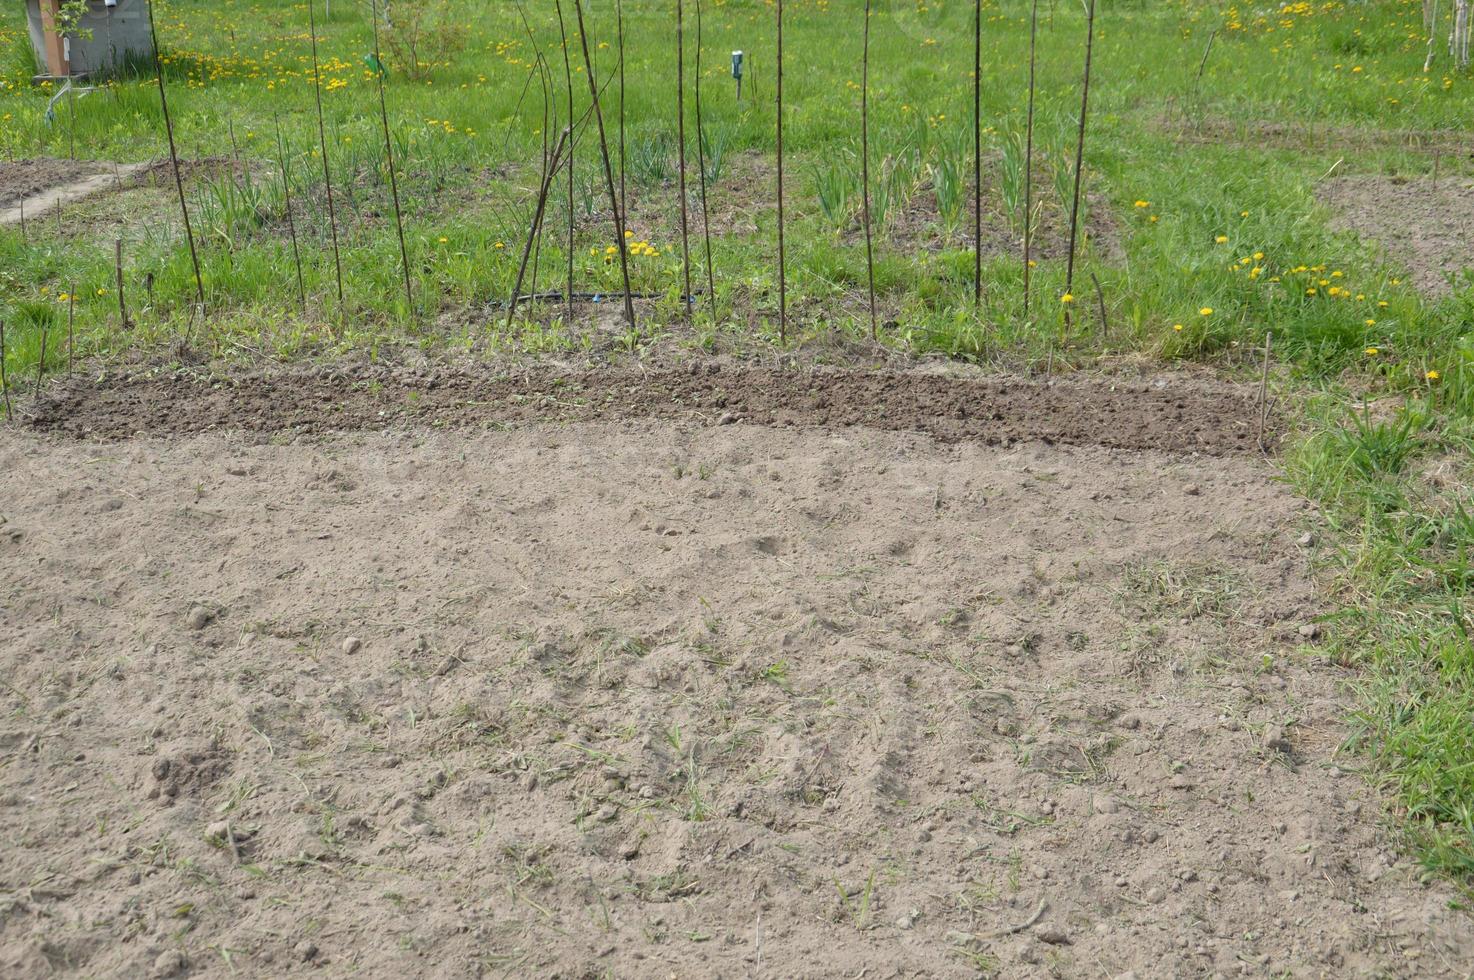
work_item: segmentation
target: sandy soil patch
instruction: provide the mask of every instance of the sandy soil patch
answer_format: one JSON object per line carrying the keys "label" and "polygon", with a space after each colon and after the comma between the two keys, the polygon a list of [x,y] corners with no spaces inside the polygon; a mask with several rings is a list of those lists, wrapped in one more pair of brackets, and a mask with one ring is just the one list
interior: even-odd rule
{"label": "sandy soil patch", "polygon": [[1357,175],[1324,182],[1318,189],[1318,199],[1333,211],[1333,227],[1351,231],[1380,244],[1391,259],[1407,267],[1416,286],[1427,294],[1440,295],[1450,292],[1450,277],[1460,277],[1471,265],[1469,242],[1474,239],[1474,183],[1463,177],[1443,178],[1435,183],[1432,179]]}
{"label": "sandy soil patch", "polygon": [[1380,805],[1335,755],[1344,711],[1335,671],[1303,647],[1315,606],[1298,537],[1303,509],[1256,459],[1027,443],[1007,447],[868,428],[796,428],[649,419],[559,424],[519,421],[500,431],[413,429],[307,437],[254,432],[88,442],[0,431],[0,559],[7,573],[0,596],[0,821],[0,974],[273,976],[321,969],[335,975],[899,976],[1262,975],[1463,975],[1474,966],[1474,932],[1441,886],[1424,887],[1378,829]]}

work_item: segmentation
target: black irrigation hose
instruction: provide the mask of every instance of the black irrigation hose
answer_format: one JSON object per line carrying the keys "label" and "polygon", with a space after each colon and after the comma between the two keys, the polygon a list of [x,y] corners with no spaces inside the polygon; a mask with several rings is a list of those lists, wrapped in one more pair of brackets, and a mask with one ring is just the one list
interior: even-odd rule
{"label": "black irrigation hose", "polygon": [[[623,301],[624,292],[575,292],[571,294],[571,301],[578,301],[600,303],[608,301]],[[517,299],[518,305],[529,302],[554,300],[564,302],[565,293],[561,291],[551,291],[520,295]],[[631,299],[652,300],[664,298],[667,293],[642,293],[637,292],[629,294]],[[705,290],[697,290],[685,298],[688,305],[694,302],[697,298],[705,295]],[[489,308],[506,308],[509,301],[497,300],[488,304]]]}

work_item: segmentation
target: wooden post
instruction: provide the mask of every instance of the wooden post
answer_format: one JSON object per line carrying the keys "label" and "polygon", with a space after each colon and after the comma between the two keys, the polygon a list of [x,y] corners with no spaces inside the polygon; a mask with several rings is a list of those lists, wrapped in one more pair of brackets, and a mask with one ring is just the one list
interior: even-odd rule
{"label": "wooden post", "polygon": [[63,36],[57,29],[57,21],[60,10],[60,0],[40,0],[39,4],[43,33],[47,73],[53,77],[68,77],[70,73],[70,65],[66,55],[66,46]]}

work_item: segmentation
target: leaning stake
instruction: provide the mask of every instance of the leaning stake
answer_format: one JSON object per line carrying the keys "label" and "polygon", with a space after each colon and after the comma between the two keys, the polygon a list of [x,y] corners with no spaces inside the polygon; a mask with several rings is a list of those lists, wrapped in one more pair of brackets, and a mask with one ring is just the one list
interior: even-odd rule
{"label": "leaning stake", "polygon": [[[615,246],[620,258],[624,289],[625,319],[632,330],[635,326],[635,320],[624,230],[624,218],[620,208],[617,189],[615,185],[599,95],[582,12],[582,0],[574,0],[582,50],[593,109],[598,129],[600,148],[614,222]],[[688,305],[689,301],[689,265],[688,261],[687,284]]]}
{"label": "leaning stake", "polygon": [[[202,312],[205,304],[200,266],[192,230],[191,222],[182,184],[182,180],[163,76],[152,5],[148,7],[149,24],[154,54],[154,63],[169,147],[171,163],[188,242],[197,288],[197,302]],[[184,343],[189,343],[188,327]]]}
{"label": "leaning stake", "polygon": [[[572,327],[574,316],[573,302],[575,229],[574,223],[575,183],[575,153],[576,135],[571,135],[568,150],[567,219],[568,217],[566,306],[568,326]],[[565,69],[565,82],[568,120],[571,128],[574,120],[574,95],[569,47],[561,0],[555,0]],[[619,245],[622,253],[625,244],[621,241]]]}
{"label": "leaning stake", "polygon": [[326,138],[315,25],[314,0],[308,0],[309,24],[317,118],[331,236],[336,275],[336,281],[340,315],[344,304],[344,293],[342,269],[327,143]]}
{"label": "leaning stake", "polygon": [[13,414],[6,370],[6,358],[5,325],[4,320],[0,318],[0,394],[3,394],[6,416],[8,420],[13,418]]}
{"label": "leaning stake", "polygon": [[571,136],[571,127],[565,127],[546,164],[539,190],[534,216],[523,251],[514,288],[508,304],[507,329],[509,333],[513,323],[527,267],[535,242],[540,241],[543,219],[552,183],[558,170],[563,150]]}
{"label": "leaning stake", "polygon": [[299,293],[299,302],[301,310],[305,313],[306,308],[305,287],[300,249],[295,226],[291,190],[291,183],[284,141],[278,115],[275,119],[275,125],[279,159],[279,166],[282,176],[284,191],[285,211],[292,247]]}
{"label": "leaning stake", "polygon": [[[1093,41],[1093,25],[1095,10],[1095,0],[1088,0],[1087,11],[1087,40],[1085,52],[1081,107],[1078,123],[1077,141],[1066,271],[1065,294],[1071,294],[1075,259],[1081,187],[1083,172],[1083,150],[1086,127]],[[1068,333],[1071,323],[1069,307],[1066,303],[1064,314],[1064,332]]]}

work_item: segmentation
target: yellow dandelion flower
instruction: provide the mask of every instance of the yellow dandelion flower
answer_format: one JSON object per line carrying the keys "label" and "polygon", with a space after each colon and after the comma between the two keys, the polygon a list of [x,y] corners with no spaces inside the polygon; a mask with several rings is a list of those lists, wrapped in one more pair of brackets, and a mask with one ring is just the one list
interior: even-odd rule
{"label": "yellow dandelion flower", "polygon": [[1228,242],[1228,237],[1225,235],[1219,235],[1215,238],[1215,242],[1221,244]]}
{"label": "yellow dandelion flower", "polygon": [[1376,347],[1367,347],[1365,350],[1365,355],[1371,357],[1379,356],[1380,349]]}
{"label": "yellow dandelion flower", "polygon": [[1174,323],[1172,329],[1177,332],[1182,332],[1184,328],[1181,323]]}
{"label": "yellow dandelion flower", "polygon": [[1070,293],[1063,293],[1060,298],[1060,302],[1063,304],[1068,304],[1073,302],[1075,297]]}
{"label": "yellow dandelion flower", "polygon": [[1209,316],[1213,314],[1214,310],[1210,307],[1205,306],[1200,308],[1199,312],[1201,316]]}
{"label": "yellow dandelion flower", "polygon": [[1438,381],[1442,375],[1436,370],[1430,370],[1426,372],[1425,377],[1428,381]]}

